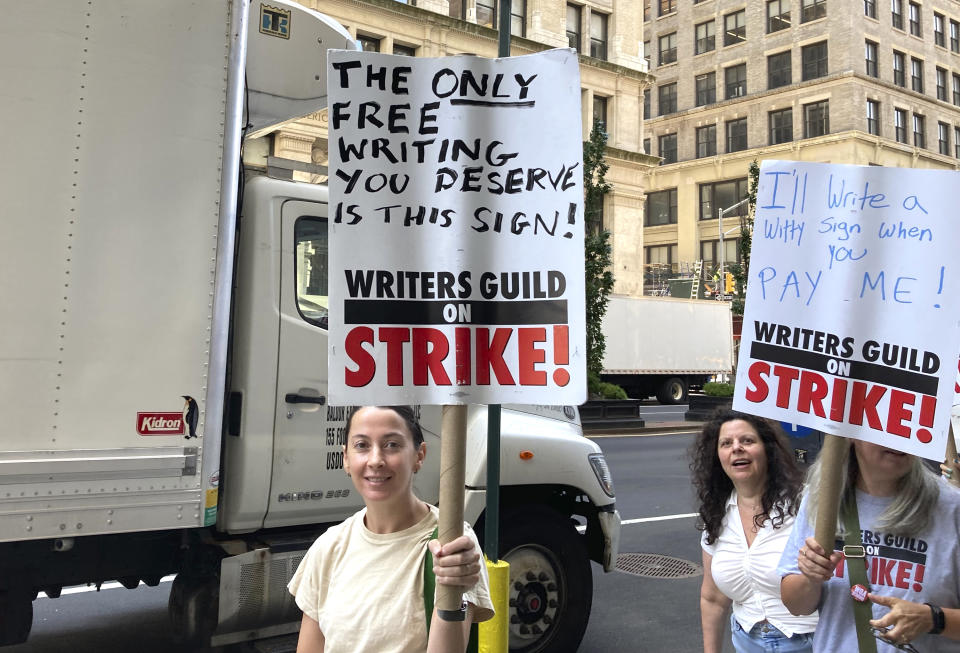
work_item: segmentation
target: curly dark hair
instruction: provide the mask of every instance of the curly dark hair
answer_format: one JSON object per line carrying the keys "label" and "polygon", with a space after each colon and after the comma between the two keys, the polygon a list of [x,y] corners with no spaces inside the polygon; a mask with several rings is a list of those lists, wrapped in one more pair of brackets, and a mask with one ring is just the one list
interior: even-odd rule
{"label": "curly dark hair", "polygon": [[726,503],[734,487],[732,482],[722,468],[718,454],[718,441],[720,429],[724,423],[735,420],[743,420],[752,425],[759,435],[763,443],[767,460],[767,484],[762,496],[762,512],[755,516],[754,522],[758,529],[769,519],[773,528],[779,528],[787,515],[795,516],[799,507],[803,476],[795,462],[786,437],[778,425],[760,417],[730,410],[720,409],[714,413],[704,426],[690,449],[690,467],[699,502],[699,530],[705,530],[707,534],[706,543],[711,544],[718,539],[726,511]]}
{"label": "curly dark hair", "polygon": [[[391,405],[389,406],[371,406],[381,409],[391,410],[397,414],[405,423],[413,440],[415,447],[419,447],[424,441],[423,432],[418,420],[417,414],[412,406],[404,405]],[[345,426],[345,432],[349,435],[352,420],[359,410],[369,406],[353,406],[347,416]]]}

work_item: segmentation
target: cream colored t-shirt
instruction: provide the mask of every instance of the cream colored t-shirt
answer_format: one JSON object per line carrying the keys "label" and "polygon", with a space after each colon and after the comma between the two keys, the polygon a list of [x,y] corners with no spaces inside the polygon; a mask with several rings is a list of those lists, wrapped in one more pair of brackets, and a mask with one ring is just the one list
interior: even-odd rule
{"label": "cream colored t-shirt", "polygon": [[[357,652],[402,653],[427,650],[427,639],[423,595],[423,564],[428,542],[437,525],[438,509],[432,506],[430,512],[415,526],[396,533],[376,535],[364,526],[365,508],[323,533],[309,549],[287,587],[303,612],[318,622],[325,639],[325,653],[353,653]],[[481,564],[481,577],[477,584],[464,594],[466,600],[474,605],[473,619],[478,622],[490,619],[494,613],[489,594],[489,584],[485,566]],[[465,523],[464,531],[473,541],[478,553],[480,548],[473,530]]]}

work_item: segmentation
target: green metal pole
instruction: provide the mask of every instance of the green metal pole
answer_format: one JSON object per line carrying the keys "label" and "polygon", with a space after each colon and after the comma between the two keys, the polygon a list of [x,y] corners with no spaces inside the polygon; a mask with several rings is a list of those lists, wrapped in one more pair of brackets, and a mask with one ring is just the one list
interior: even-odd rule
{"label": "green metal pole", "polygon": [[[484,538],[486,556],[493,562],[499,561],[500,450],[501,408],[499,404],[488,405],[487,458],[486,511]],[[498,57],[510,57],[511,25],[511,0],[500,0],[498,22]]]}

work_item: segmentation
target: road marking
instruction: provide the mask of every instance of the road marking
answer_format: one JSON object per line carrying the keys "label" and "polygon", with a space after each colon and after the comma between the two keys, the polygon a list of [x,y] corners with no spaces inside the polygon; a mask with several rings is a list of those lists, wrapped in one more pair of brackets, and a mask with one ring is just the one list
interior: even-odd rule
{"label": "road marking", "polygon": [[[97,587],[94,583],[89,585],[82,585],[63,588],[61,592],[61,596],[86,592],[97,591]],[[112,581],[101,584],[100,590],[103,591],[123,588],[124,586],[118,582]],[[160,581],[160,583],[172,582],[176,575],[174,574],[163,577]],[[44,593],[40,593],[37,598],[50,598]],[[142,580],[139,585],[144,586],[146,585]]]}
{"label": "road marking", "polygon": [[600,434],[587,434],[584,436],[590,439],[625,438],[632,438],[653,437],[669,435],[692,434],[699,433],[699,430],[682,430],[680,431],[673,431],[653,433],[634,433],[626,432],[622,433]]}
{"label": "road marking", "polygon": [[[684,514],[679,514],[642,518],[638,518],[625,520],[621,520],[621,526],[642,523],[646,523],[679,519],[694,517],[698,516],[698,513],[682,513]],[[577,530],[581,533],[585,532],[586,527],[585,525],[577,526]]]}

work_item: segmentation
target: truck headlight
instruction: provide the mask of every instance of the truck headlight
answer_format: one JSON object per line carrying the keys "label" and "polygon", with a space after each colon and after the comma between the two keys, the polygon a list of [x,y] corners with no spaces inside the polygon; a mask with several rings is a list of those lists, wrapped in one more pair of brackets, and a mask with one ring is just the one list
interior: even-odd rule
{"label": "truck headlight", "polygon": [[615,496],[612,476],[603,453],[595,453],[588,456],[589,463],[594,472],[601,487],[606,494],[612,498]]}

